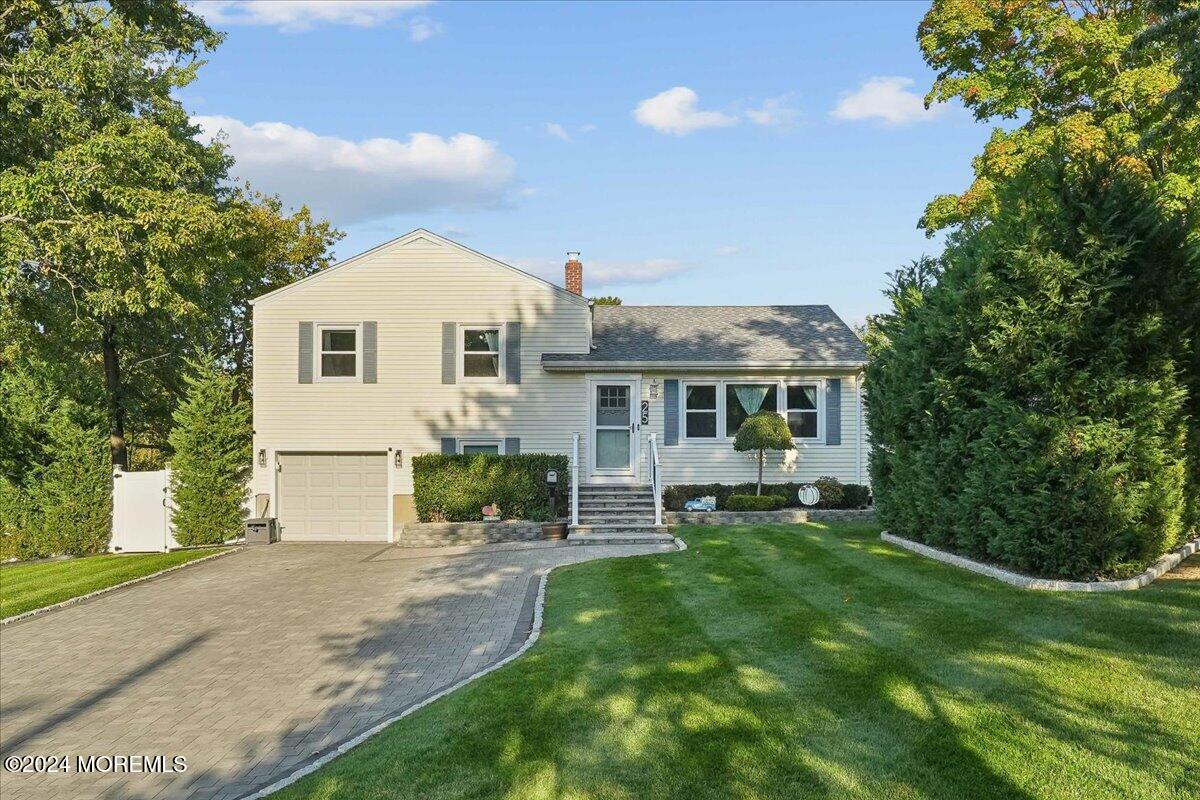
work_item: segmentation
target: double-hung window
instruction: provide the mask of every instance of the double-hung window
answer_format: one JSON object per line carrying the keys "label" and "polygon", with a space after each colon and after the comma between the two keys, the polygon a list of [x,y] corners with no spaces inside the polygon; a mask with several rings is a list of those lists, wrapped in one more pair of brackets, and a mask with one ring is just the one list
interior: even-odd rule
{"label": "double-hung window", "polygon": [[778,392],[776,383],[736,382],[727,382],[725,386],[725,437],[734,438],[746,417],[763,410],[778,412]]}
{"label": "double-hung window", "polygon": [[323,324],[316,326],[316,334],[318,350],[317,367],[317,376],[318,380],[349,381],[358,380],[361,373],[361,345],[360,329],[358,325],[347,325]]}
{"label": "double-hung window", "polygon": [[789,428],[794,439],[818,439],[818,384],[789,384],[786,388],[786,416]]}
{"label": "double-hung window", "polygon": [[685,388],[685,413],[684,436],[688,439],[713,439],[717,438],[718,412],[718,384],[698,384],[686,383]]}
{"label": "double-hung window", "polygon": [[464,326],[459,327],[461,344],[460,377],[467,381],[496,381],[501,379],[504,373],[504,355],[503,326]]}

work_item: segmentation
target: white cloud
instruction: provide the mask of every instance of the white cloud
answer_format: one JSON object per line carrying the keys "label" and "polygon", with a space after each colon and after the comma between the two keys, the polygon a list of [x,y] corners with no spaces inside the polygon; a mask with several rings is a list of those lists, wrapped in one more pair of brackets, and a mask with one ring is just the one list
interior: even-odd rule
{"label": "white cloud", "polygon": [[[254,25],[275,27],[286,33],[302,32],[322,23],[363,27],[374,27],[388,22],[416,8],[428,5],[431,0],[310,0],[274,0],[270,2],[254,2],[250,0],[200,0],[192,5],[211,23],[219,25]],[[412,33],[413,41],[420,41],[438,31],[434,30],[421,38]]]}
{"label": "white cloud", "polygon": [[907,88],[915,82],[911,78],[897,76],[871,77],[855,91],[843,93],[837,105],[831,113],[833,117],[844,120],[881,119],[886,125],[899,125],[932,120],[945,110],[943,106],[935,106],[927,110],[921,97]]}
{"label": "white cloud", "polygon": [[633,113],[637,122],[661,132],[682,136],[700,129],[731,126],[737,124],[738,118],[716,111],[698,109],[699,98],[695,91],[687,87],[677,86],[638,103]]}
{"label": "white cloud", "polygon": [[547,122],[545,125],[545,129],[548,134],[563,141],[568,142],[572,140],[565,129],[561,124],[554,122]]}
{"label": "white cloud", "polygon": [[598,125],[589,123],[580,126],[579,131],[584,133],[588,133],[596,130]]}
{"label": "white cloud", "polygon": [[264,191],[279,194],[291,205],[307,204],[317,213],[343,225],[399,213],[446,208],[465,209],[492,207],[503,203],[515,184],[515,162],[492,142],[464,132],[445,137],[429,133],[409,133],[407,140],[375,138],[356,141],[319,134],[281,122],[260,122],[249,124],[227,116],[196,116],[192,121],[202,129],[201,139],[209,140],[223,130],[229,151],[237,160],[231,173]]}
{"label": "white cloud", "polygon": [[758,109],[748,109],[745,114],[753,123],[763,126],[781,128],[787,128],[793,125],[799,116],[800,111],[789,104],[791,98],[788,94],[780,97],[766,99]]}
{"label": "white cloud", "polygon": [[408,25],[409,29],[409,37],[412,42],[423,42],[442,32],[443,28],[442,24],[426,16],[418,16],[409,21]]}
{"label": "white cloud", "polygon": [[[658,282],[690,271],[693,266],[674,259],[660,258],[626,261],[589,260],[584,256],[583,265],[585,292],[594,293],[594,288],[622,284],[645,284]],[[510,259],[508,263],[561,286],[564,279],[564,262],[542,259]]]}
{"label": "white cloud", "polygon": [[731,245],[726,245],[724,246],[720,246],[715,250],[716,255],[723,257],[727,257],[736,255],[742,253],[742,247]]}

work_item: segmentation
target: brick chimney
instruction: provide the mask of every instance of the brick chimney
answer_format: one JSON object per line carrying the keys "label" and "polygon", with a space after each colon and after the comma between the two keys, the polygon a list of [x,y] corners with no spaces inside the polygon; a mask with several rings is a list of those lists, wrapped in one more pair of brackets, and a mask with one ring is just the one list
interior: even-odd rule
{"label": "brick chimney", "polygon": [[570,292],[582,296],[583,290],[583,269],[582,264],[579,258],[580,252],[568,252],[565,267],[565,288]]}

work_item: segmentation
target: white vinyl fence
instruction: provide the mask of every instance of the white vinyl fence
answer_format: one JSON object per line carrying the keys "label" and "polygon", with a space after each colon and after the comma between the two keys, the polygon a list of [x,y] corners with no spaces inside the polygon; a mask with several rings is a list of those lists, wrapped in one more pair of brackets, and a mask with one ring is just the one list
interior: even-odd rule
{"label": "white vinyl fence", "polygon": [[172,534],[171,519],[172,512],[169,494],[169,470],[138,472],[124,472],[118,469],[113,473],[113,522],[110,549],[114,552],[165,552],[179,546]]}

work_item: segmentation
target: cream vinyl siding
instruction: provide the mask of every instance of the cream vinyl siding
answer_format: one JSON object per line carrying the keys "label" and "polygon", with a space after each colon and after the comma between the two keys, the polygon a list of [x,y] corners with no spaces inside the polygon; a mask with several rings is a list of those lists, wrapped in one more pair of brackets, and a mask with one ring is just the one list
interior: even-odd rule
{"label": "cream vinyl siding", "polygon": [[[750,382],[761,381],[819,381],[824,392],[823,378],[832,377],[841,378],[841,445],[834,445],[812,442],[800,443],[796,450],[785,453],[768,453],[763,478],[770,483],[811,481],[822,476],[832,476],[844,482],[868,483],[865,440],[860,450],[857,437],[861,436],[855,373],[808,373],[748,375],[715,374],[709,375],[690,373],[686,375],[648,374],[643,376],[643,398],[650,399],[650,421],[641,431],[644,440],[652,430],[658,434],[664,484],[736,483],[757,480],[757,463],[751,454],[734,452],[732,440],[721,438],[705,441],[685,440],[681,415],[679,445],[662,447],[665,432],[664,417],[664,380],[671,378],[680,380],[680,408],[685,404],[685,382],[724,381]],[[660,385],[658,399],[649,398],[650,386],[656,379]],[[825,417],[823,413],[819,418],[820,433],[824,437]],[[645,476],[645,447],[643,447],[641,475]]]}
{"label": "cream vinyl siding", "polygon": [[[415,234],[376,249],[345,267],[259,301],[254,310],[254,368],[255,492],[275,494],[275,453],[291,451],[403,451],[400,467],[388,453],[389,485],[393,494],[412,494],[411,457],[441,451],[440,437],[473,438],[519,437],[521,453],[570,453],[572,431],[586,431],[586,400],[582,375],[551,375],[540,368],[542,352],[587,352],[591,317],[586,304],[541,281],[431,237]],[[377,322],[377,383],[343,382],[300,384],[298,380],[298,324]],[[521,383],[442,383],[442,322],[501,325],[514,321],[521,323]],[[257,452],[267,450],[267,466],[259,466]]]}

